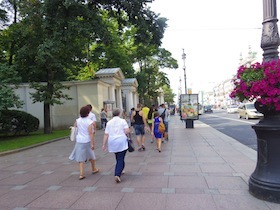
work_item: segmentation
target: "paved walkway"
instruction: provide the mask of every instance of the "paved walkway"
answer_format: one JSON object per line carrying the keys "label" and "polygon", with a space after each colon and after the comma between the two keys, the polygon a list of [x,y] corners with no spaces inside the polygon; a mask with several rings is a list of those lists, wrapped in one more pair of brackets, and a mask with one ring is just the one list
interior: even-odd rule
{"label": "paved walkway", "polygon": [[65,139],[16,153],[0,157],[0,209],[4,210],[71,209],[124,210],[183,210],[187,209],[196,210],[202,209],[215,210],[234,209],[232,210],[280,209],[280,205],[259,200],[250,195],[248,191],[248,180],[255,167],[256,161],[256,152],[231,138],[204,124],[195,120],[193,129],[186,129],[185,124],[180,121],[178,116],[173,116],[169,124],[170,141],[163,145],[161,154],[155,150],[155,143],[151,144],[148,139],[151,135],[147,134],[146,151],[129,153],[126,157],[126,174],[122,176],[122,182],[118,184],[115,183],[113,174],[115,161],[113,154],[105,153],[101,150],[103,131],[98,131],[96,138],[97,147],[95,151],[97,156],[97,165],[101,170],[99,174],[90,175],[90,164],[86,164],[86,179],[78,181],[78,164],[67,159],[75,143]]}

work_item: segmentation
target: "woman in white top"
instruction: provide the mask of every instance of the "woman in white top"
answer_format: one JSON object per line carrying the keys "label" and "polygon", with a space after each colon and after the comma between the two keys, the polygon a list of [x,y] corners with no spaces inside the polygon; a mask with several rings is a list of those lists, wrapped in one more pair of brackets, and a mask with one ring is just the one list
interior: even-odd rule
{"label": "woman in white top", "polygon": [[74,125],[77,129],[76,143],[74,148],[69,158],[71,160],[73,160],[79,163],[80,174],[79,179],[80,180],[84,179],[85,178],[84,173],[84,163],[88,161],[91,161],[92,171],[93,174],[98,172],[100,170],[95,167],[95,155],[93,149],[94,151],[94,143],[93,124],[94,122],[90,119],[88,117],[90,110],[88,106],[87,106],[80,108],[80,118],[77,119]]}
{"label": "woman in white top", "polygon": [[115,180],[117,183],[122,182],[120,178],[123,172],[123,170],[125,166],[125,160],[124,162],[125,157],[128,147],[127,139],[127,135],[130,132],[129,127],[125,119],[120,118],[120,113],[121,113],[120,109],[114,109],[113,112],[113,117],[107,124],[105,130],[103,141],[103,148],[102,146],[103,151],[106,151],[107,147],[109,152],[114,153],[115,153],[116,163],[114,175],[115,175]]}

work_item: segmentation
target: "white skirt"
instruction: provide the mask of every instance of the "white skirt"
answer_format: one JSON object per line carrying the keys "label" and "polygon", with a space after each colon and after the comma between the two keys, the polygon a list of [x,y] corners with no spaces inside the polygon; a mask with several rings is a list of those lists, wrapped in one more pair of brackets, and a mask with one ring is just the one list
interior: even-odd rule
{"label": "white skirt", "polygon": [[69,157],[70,160],[73,160],[77,162],[85,162],[91,160],[95,160],[96,158],[94,152],[91,148],[91,142],[85,143],[80,143],[76,142],[75,145],[75,146],[70,156]]}

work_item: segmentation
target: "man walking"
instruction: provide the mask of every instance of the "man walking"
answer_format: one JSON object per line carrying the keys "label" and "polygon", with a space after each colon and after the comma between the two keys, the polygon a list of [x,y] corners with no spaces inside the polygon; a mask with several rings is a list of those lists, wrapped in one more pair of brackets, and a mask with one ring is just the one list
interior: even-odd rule
{"label": "man walking", "polygon": [[136,138],[138,146],[138,151],[145,151],[145,147],[144,144],[146,139],[145,136],[145,127],[147,127],[147,123],[143,113],[141,104],[137,104],[137,108],[133,111],[131,117],[131,121],[134,121],[134,128],[136,136]]}

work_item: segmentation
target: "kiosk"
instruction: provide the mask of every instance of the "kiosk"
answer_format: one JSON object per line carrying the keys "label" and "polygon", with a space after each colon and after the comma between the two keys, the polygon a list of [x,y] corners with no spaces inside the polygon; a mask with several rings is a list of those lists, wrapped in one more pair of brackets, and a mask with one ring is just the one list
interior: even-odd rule
{"label": "kiosk", "polygon": [[186,122],[186,128],[194,128],[194,120],[198,120],[199,118],[199,109],[198,94],[181,94],[180,97],[180,118]]}

